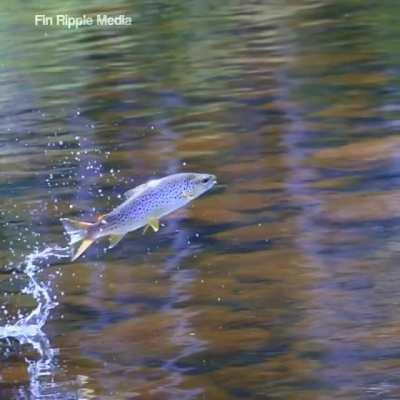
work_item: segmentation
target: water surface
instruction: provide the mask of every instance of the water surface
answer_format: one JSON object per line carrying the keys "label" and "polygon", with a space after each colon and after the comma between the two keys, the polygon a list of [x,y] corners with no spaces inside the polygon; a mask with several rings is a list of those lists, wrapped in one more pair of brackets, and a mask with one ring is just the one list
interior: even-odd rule
{"label": "water surface", "polygon": [[[2,59],[0,65],[0,188],[1,326],[15,327],[32,313],[40,319],[29,320],[37,330],[1,331],[0,398],[11,399],[303,399],[394,399],[400,397],[399,292],[400,187],[399,90],[400,55],[398,42],[400,5],[395,2],[323,1],[211,2],[93,1],[84,6],[76,0],[54,2],[42,0],[34,4],[8,5],[0,13]],[[131,233],[114,249],[105,253],[105,242],[92,247],[86,256],[70,264],[63,249],[68,245],[58,218],[70,216],[89,220],[119,204],[123,191],[152,178],[180,171],[210,172],[217,175],[222,186],[164,220],[165,226],[156,234]],[[61,27],[34,27],[34,13],[100,14],[132,15],[132,27],[88,27],[70,31]]]}

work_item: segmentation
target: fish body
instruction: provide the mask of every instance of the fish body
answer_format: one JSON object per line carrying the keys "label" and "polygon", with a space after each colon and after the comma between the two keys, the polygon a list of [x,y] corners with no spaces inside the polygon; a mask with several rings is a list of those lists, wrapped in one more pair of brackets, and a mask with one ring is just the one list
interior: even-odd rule
{"label": "fish body", "polygon": [[99,217],[96,223],[91,223],[66,219],[62,219],[65,228],[71,239],[71,244],[82,242],[71,260],[77,259],[95,240],[106,236],[110,238],[110,247],[114,247],[128,232],[144,227],[151,227],[154,231],[158,231],[160,218],[184,206],[210,189],[215,185],[216,179],[215,175],[194,173],[178,173],[160,179],[152,180],[126,192],[125,196],[126,200],[109,213]]}

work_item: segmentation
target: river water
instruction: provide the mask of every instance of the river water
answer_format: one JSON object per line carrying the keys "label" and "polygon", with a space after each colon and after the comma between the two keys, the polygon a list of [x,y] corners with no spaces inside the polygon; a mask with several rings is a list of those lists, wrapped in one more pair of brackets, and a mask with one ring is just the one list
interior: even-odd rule
{"label": "river water", "polygon": [[[400,94],[399,2],[339,1],[149,1],[41,1],[9,4],[0,10],[0,221],[0,290],[0,399],[272,399],[277,400],[400,399],[400,137]],[[108,253],[100,242],[74,263],[69,262],[67,244],[59,218],[68,216],[90,220],[118,205],[124,191],[152,178],[183,171],[216,173],[220,184],[215,190],[163,220],[164,225],[158,233],[132,233]],[[34,14],[131,15],[132,26],[95,26],[69,30],[61,26],[34,26]]]}

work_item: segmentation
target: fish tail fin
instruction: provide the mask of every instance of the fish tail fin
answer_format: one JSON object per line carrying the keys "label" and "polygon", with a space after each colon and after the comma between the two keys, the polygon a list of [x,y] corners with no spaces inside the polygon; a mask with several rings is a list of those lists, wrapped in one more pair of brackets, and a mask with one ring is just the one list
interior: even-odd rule
{"label": "fish tail fin", "polygon": [[90,237],[89,233],[89,229],[97,224],[93,223],[85,222],[66,218],[62,218],[61,221],[66,231],[70,238],[70,244],[72,245],[82,241],[75,253],[72,257],[72,261],[76,260],[78,257],[82,255],[85,250],[96,240]]}
{"label": "fish tail fin", "polygon": [[95,240],[93,239],[84,239],[78,248],[73,256],[72,255],[71,261],[74,261],[82,255],[87,249]]}
{"label": "fish tail fin", "polygon": [[87,236],[89,228],[96,224],[76,220],[67,218],[62,218],[61,221],[63,224],[65,230],[70,238],[70,244],[74,244],[82,240]]}

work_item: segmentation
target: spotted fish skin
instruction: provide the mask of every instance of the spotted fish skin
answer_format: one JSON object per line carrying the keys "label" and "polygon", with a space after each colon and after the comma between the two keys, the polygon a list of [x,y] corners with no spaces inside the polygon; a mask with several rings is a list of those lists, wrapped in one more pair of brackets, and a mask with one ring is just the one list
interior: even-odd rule
{"label": "spotted fish skin", "polygon": [[70,235],[72,244],[84,240],[73,259],[77,258],[97,239],[106,236],[117,238],[116,243],[127,233],[145,226],[152,226],[154,230],[158,230],[158,220],[164,216],[184,206],[210,189],[215,185],[216,179],[215,175],[194,173],[178,173],[156,180],[152,180],[125,193],[126,200],[108,214],[99,217],[98,222],[92,224],[66,219],[62,220],[65,228]]}

